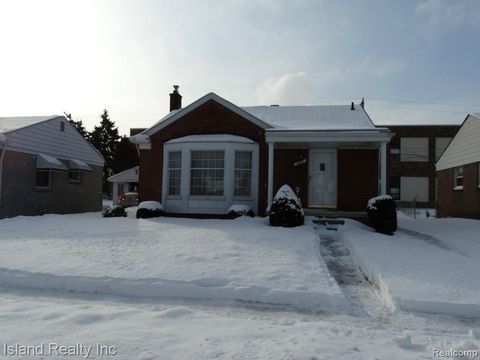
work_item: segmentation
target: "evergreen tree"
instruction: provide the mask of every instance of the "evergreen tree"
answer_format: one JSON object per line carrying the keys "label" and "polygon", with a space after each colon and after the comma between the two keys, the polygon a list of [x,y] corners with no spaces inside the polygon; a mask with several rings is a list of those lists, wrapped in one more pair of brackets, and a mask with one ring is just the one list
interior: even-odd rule
{"label": "evergreen tree", "polygon": [[88,142],[89,140],[89,133],[84,126],[83,121],[81,120],[73,120],[72,114],[64,112],[65,116],[67,119],[78,131]]}
{"label": "evergreen tree", "polygon": [[110,195],[110,194],[107,178],[113,174],[113,170],[114,162],[120,138],[119,134],[114,122],[110,120],[108,112],[105,108],[101,116],[101,122],[99,126],[95,126],[94,130],[90,134],[90,143],[101,153],[105,160],[103,175],[103,187],[104,193]]}
{"label": "evergreen tree", "polygon": [[136,146],[130,142],[128,136],[123,136],[120,140],[118,144],[116,153],[114,157],[113,166],[114,173],[118,173],[133,167],[139,165],[139,155]]}

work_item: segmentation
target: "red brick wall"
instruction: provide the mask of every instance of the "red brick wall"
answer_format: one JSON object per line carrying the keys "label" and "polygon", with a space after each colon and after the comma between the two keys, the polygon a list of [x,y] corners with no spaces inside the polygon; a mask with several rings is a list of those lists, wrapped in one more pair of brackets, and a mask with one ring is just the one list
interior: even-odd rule
{"label": "red brick wall", "polygon": [[162,192],[163,160],[163,144],[171,139],[189,135],[210,134],[231,134],[249,138],[259,144],[259,202],[258,207],[260,214],[266,209],[267,201],[267,172],[268,150],[265,140],[264,129],[247,120],[213,100],[210,100],[151,136],[151,150],[141,150],[139,180],[140,201],[151,200],[160,200]]}
{"label": "red brick wall", "polygon": [[338,170],[337,173],[337,209],[348,211],[360,211],[365,210],[368,200],[378,194],[378,150],[374,149],[339,149],[337,155]]}
{"label": "red brick wall", "polygon": [[[388,126],[391,131],[395,134],[391,141],[387,147],[387,190],[390,191],[390,179],[393,177],[429,177],[429,200],[426,202],[417,202],[417,206],[426,207],[431,207],[435,206],[436,188],[435,184],[436,180],[435,162],[436,162],[435,137],[454,137],[461,125],[423,126],[406,126]],[[428,162],[404,162],[400,161],[400,155],[391,154],[390,150],[392,146],[400,149],[400,139],[409,137],[424,137],[428,138],[428,151],[429,157]]]}
{"label": "red brick wall", "polygon": [[[280,187],[285,184],[289,185],[295,192],[297,186],[300,188],[300,197],[303,207],[307,207],[308,203],[308,152],[309,153],[308,149],[276,149],[274,156],[274,188],[273,197]],[[307,162],[296,167],[295,168],[294,163],[302,160],[307,159]]]}
{"label": "red brick wall", "polygon": [[454,185],[453,172],[453,168],[440,171],[437,174],[437,185],[438,189],[437,198],[437,215],[440,217],[456,217],[475,218],[480,219],[480,192],[478,186],[479,182],[478,175],[478,163],[473,163],[463,166],[463,190],[459,191],[453,190]]}

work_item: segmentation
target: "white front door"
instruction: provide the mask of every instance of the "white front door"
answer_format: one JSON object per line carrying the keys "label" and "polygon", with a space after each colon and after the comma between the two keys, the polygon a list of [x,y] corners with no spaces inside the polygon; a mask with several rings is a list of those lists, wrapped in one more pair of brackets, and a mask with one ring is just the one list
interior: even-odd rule
{"label": "white front door", "polygon": [[311,150],[309,162],[309,206],[314,207],[336,207],[336,152],[333,150]]}

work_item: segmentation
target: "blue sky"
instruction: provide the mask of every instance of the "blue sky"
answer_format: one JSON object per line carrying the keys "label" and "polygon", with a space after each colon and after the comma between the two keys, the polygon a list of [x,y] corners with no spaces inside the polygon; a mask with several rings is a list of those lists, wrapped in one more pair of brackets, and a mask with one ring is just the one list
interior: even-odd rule
{"label": "blue sky", "polygon": [[70,112],[92,128],[103,108],[110,109],[111,116],[125,133],[129,127],[149,126],[168,111],[168,96],[173,84],[179,84],[186,105],[211,90],[239,105],[273,104],[288,105],[349,103],[365,97],[368,111],[376,123],[460,123],[468,112],[480,112],[480,0],[444,0],[398,1],[376,0],[327,1],[285,0],[166,1],[142,0],[50,1],[1,1],[0,5],[0,76],[1,116],[47,114]]}

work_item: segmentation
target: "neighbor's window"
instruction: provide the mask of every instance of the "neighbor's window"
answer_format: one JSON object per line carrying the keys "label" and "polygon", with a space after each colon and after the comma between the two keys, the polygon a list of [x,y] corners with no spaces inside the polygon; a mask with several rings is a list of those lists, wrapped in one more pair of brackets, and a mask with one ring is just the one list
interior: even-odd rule
{"label": "neighbor's window", "polygon": [[190,195],[221,196],[224,194],[224,151],[191,151],[191,170]]}
{"label": "neighbor's window", "polygon": [[405,161],[412,162],[428,162],[429,158],[428,153],[428,138],[400,138],[400,159],[403,163]]}
{"label": "neighbor's window", "polygon": [[462,190],[463,188],[463,167],[461,166],[459,167],[455,167],[454,170],[454,190]]}
{"label": "neighbor's window", "polygon": [[235,181],[234,196],[251,196],[251,184],[252,162],[252,152],[248,151],[235,151]]}
{"label": "neighbor's window", "polygon": [[400,177],[391,177],[390,180],[390,193],[391,197],[395,200],[400,200]]}
{"label": "neighbor's window", "polygon": [[174,152],[169,152],[168,155],[168,195],[180,195],[181,185],[181,163],[182,151],[176,151]]}
{"label": "neighbor's window", "polygon": [[46,170],[37,170],[36,173],[36,187],[38,188],[49,189],[50,187],[50,171]]}
{"label": "neighbor's window", "polygon": [[70,170],[69,173],[69,182],[76,183],[80,183],[81,181],[81,175],[80,171],[72,170]]}

